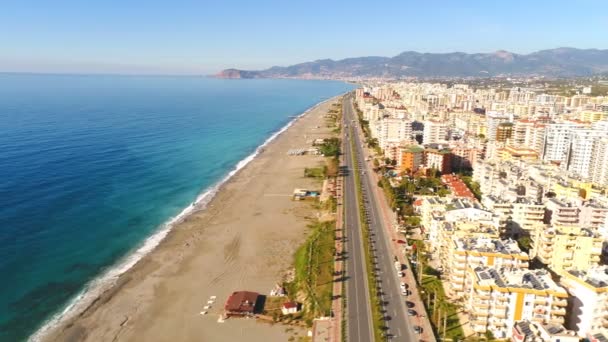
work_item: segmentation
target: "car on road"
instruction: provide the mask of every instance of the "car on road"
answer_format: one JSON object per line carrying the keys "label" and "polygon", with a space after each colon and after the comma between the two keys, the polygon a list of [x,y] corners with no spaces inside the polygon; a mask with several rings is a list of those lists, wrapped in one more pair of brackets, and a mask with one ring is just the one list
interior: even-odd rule
{"label": "car on road", "polygon": [[406,306],[411,309],[411,307],[412,309],[415,305],[416,304],[410,301],[406,301]]}
{"label": "car on road", "polygon": [[414,325],[414,330],[417,334],[421,334],[423,330],[421,326],[416,325],[415,327]]}
{"label": "car on road", "polygon": [[408,316],[416,316],[417,314],[417,312],[416,311],[412,309],[409,309],[407,310]]}
{"label": "car on road", "polygon": [[400,283],[400,287],[402,290],[406,290],[408,288],[408,284],[404,283],[406,282],[402,282]]}

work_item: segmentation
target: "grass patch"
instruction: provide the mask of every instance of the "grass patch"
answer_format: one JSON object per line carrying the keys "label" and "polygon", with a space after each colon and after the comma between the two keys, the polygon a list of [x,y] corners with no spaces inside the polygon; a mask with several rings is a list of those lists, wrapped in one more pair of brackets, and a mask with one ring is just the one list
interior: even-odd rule
{"label": "grass patch", "polygon": [[335,221],[321,222],[317,221],[309,225],[311,232],[305,243],[298,248],[295,254],[295,278],[293,282],[285,284],[289,294],[293,299],[297,300],[304,298],[302,318],[310,325],[312,324],[312,319],[319,316],[329,316],[331,309],[335,246]]}
{"label": "grass patch", "polygon": [[304,175],[305,177],[316,178],[325,178],[327,173],[327,166],[323,166],[321,167],[305,168],[304,171]]}
{"label": "grass patch", "polygon": [[324,202],[323,203],[322,209],[323,209],[331,213],[335,213],[337,209],[337,200],[335,197],[331,196],[329,196],[329,198]]}

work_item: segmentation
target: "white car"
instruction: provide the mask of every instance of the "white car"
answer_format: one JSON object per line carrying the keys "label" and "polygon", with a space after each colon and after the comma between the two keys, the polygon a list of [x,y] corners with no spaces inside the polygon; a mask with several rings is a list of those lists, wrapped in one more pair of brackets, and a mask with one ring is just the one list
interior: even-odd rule
{"label": "white car", "polygon": [[402,290],[406,290],[407,288],[407,284],[406,284],[403,282],[400,283],[400,287]]}

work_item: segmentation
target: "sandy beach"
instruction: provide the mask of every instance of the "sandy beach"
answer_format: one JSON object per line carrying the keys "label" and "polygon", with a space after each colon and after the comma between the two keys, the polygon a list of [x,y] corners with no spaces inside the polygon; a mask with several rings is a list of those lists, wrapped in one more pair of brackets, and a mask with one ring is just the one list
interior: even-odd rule
{"label": "sandy beach", "polygon": [[[324,161],[322,156],[288,156],[287,150],[311,146],[309,140],[331,136],[323,117],[334,100],[319,105],[298,120],[286,131],[269,144],[256,158],[224,185],[205,210],[194,213],[175,227],[158,247],[120,277],[118,284],[104,293],[85,311],[55,328],[45,336],[44,341],[232,341],[246,338],[250,341],[284,341],[307,334],[305,329],[287,330],[287,326],[267,324],[250,319],[230,319],[218,324],[218,317],[229,294],[237,290],[250,290],[266,295],[291,265],[293,253],[304,240],[309,218],[317,214],[309,203],[294,201],[290,198],[294,188],[321,188],[320,182],[304,177],[304,168],[318,165]],[[200,314],[211,295],[218,297],[205,316]]]}

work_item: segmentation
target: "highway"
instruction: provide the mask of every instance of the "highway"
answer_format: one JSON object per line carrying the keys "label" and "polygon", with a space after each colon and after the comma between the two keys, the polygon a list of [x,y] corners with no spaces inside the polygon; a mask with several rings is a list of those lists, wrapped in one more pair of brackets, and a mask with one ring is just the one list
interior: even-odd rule
{"label": "highway", "polygon": [[[356,190],[352,152],[350,141],[344,140],[344,157],[346,173],[344,179],[344,225],[346,236],[346,250],[347,254],[346,265],[346,298],[347,341],[360,342],[374,341],[370,299],[368,290],[369,285],[367,280],[360,219]],[[343,107],[345,111],[350,110],[350,100],[343,100]],[[343,120],[346,120],[347,115],[343,115]],[[349,124],[344,121],[343,127]],[[348,117],[350,121],[351,113]]]}
{"label": "highway", "polygon": [[[377,288],[380,290],[384,305],[383,309],[386,321],[386,330],[387,340],[394,341],[416,341],[420,338],[413,330],[413,325],[407,316],[406,297],[402,295],[400,283],[406,280],[399,277],[394,265],[394,255],[390,247],[391,239],[386,232],[392,227],[386,227],[378,203],[381,198],[377,198],[373,187],[377,187],[370,176],[372,171],[365,161],[365,156],[359,129],[355,129],[356,134],[349,134],[345,144],[345,158],[349,172],[353,172],[351,153],[356,153],[361,173],[362,188],[365,198],[365,204],[368,215],[375,261],[375,269],[378,281]],[[354,176],[350,175],[345,180],[345,222],[348,236],[347,289],[347,310],[348,328],[347,333],[348,341],[373,341],[369,295],[366,290],[365,263],[362,247],[360,226],[358,222],[357,201],[355,194]],[[349,94],[343,102],[343,120],[346,125],[358,125],[358,120],[356,116],[352,101],[353,95]],[[352,152],[349,139],[354,139],[355,150]],[[367,308],[365,313],[360,310]],[[367,304],[361,304],[365,300]]]}

